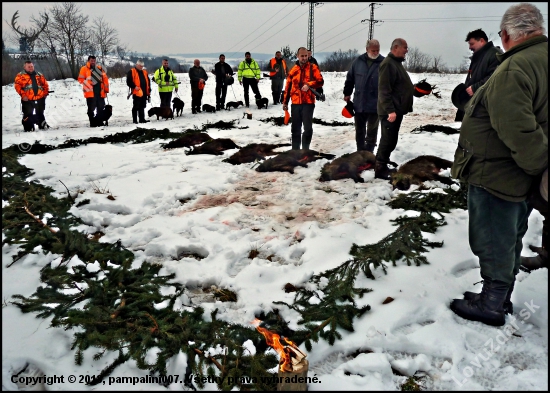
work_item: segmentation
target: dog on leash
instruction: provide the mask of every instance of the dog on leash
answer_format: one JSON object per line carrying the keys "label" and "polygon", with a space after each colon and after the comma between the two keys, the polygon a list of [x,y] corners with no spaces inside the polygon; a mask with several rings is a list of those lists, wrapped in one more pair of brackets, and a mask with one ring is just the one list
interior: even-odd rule
{"label": "dog on leash", "polygon": [[257,99],[256,102],[258,109],[261,109],[265,107],[267,110],[268,106],[268,102],[269,102],[268,98],[264,97],[263,98]]}
{"label": "dog on leash", "polygon": [[321,170],[321,176],[319,179],[320,182],[350,178],[357,182],[364,182],[363,178],[359,176],[362,171],[375,167],[376,156],[371,152],[363,150],[348,154],[342,156],[329,163],[325,164]]}
{"label": "dog on leash", "polygon": [[157,120],[161,117],[164,119],[174,119],[173,110],[169,107],[152,107],[154,108],[150,108],[148,112],[148,116],[151,117],[155,115],[157,116]]}
{"label": "dog on leash", "polygon": [[102,111],[97,113],[95,117],[93,118],[91,127],[95,127],[108,126],[108,120],[111,118],[112,114],[112,108],[114,108],[110,105],[105,105]]}
{"label": "dog on leash", "polygon": [[240,106],[244,106],[243,102],[241,101],[233,102],[229,101],[231,102],[226,103],[226,107],[225,108],[226,110],[230,110],[231,108],[236,109]]}
{"label": "dog on leash", "polygon": [[396,173],[392,173],[391,178],[391,182],[394,188],[401,190],[408,190],[412,184],[421,185],[424,181],[431,180],[437,180],[444,184],[449,185],[456,184],[450,177],[439,176],[439,172],[443,169],[447,169],[451,167],[453,163],[450,161],[435,156],[427,155],[422,155],[404,164],[398,169]]}
{"label": "dog on leash", "polygon": [[211,113],[215,113],[216,112],[216,108],[214,106],[207,104],[203,104],[202,109],[205,112]]}
{"label": "dog on leash", "polygon": [[173,101],[172,99],[173,107],[173,111],[176,116],[180,116],[182,114],[183,110],[185,104],[184,103],[180,98],[176,97],[174,97]]}

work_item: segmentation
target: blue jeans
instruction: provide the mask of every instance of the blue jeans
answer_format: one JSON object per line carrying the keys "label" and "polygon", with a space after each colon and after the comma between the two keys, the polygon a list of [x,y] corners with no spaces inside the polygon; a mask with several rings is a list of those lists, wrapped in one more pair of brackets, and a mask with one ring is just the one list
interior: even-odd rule
{"label": "blue jeans", "polygon": [[481,274],[494,280],[498,280],[509,284],[513,283],[521,265],[520,255],[523,247],[522,240],[528,228],[528,219],[532,209],[526,202],[509,202],[497,197],[480,187],[469,185],[468,194],[469,229],[469,241],[472,251],[479,259]]}

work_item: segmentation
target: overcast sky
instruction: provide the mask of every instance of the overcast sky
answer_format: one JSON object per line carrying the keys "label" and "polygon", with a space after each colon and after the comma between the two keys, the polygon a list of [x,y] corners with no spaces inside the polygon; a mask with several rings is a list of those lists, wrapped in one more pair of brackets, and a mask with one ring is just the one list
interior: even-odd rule
{"label": "overcast sky", "polygon": [[[287,45],[293,50],[307,44],[308,15],[309,5],[298,2],[286,3],[231,2],[227,3],[172,3],[168,2],[114,3],[78,3],[83,14],[93,18],[103,16],[105,20],[118,30],[120,39],[130,50],[160,55],[179,53],[224,53],[228,57],[244,57],[244,52],[259,53],[272,53]],[[399,37],[406,39],[410,47],[416,47],[425,53],[443,57],[445,63],[450,66],[459,65],[470,53],[464,39],[469,31],[482,28],[496,45],[502,45],[497,35],[501,18],[506,9],[514,3],[422,3],[386,2],[376,4],[374,18],[380,21],[374,28],[374,35],[381,43],[381,53],[387,55],[392,39]],[[314,52],[330,52],[340,50],[356,49],[363,54],[369,30],[369,21],[361,22],[370,18],[369,2],[352,3],[322,3],[314,9]],[[30,17],[56,4],[48,2],[37,3],[2,2],[3,38],[12,33],[7,23],[15,12],[19,9],[19,24],[23,27],[30,27]],[[545,28],[548,29],[548,3],[533,3],[540,9],[545,19]]]}

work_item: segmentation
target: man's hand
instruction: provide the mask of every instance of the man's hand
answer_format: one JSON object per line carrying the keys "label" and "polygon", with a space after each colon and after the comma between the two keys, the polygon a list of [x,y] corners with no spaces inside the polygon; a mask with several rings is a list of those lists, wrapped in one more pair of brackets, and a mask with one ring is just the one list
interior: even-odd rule
{"label": "man's hand", "polygon": [[472,88],[471,86],[467,88],[466,91],[470,96],[473,96],[474,93]]}
{"label": "man's hand", "polygon": [[350,100],[350,96],[345,96],[344,99],[344,101],[349,102]]}
{"label": "man's hand", "polygon": [[178,87],[175,87],[175,91],[177,94],[178,90]]}
{"label": "man's hand", "polygon": [[285,111],[288,110],[288,105],[284,104],[283,105],[282,109]]}
{"label": "man's hand", "polygon": [[301,90],[305,92],[309,90],[309,85],[305,84],[304,84],[301,89]]}
{"label": "man's hand", "polygon": [[28,101],[29,100],[27,96],[22,96],[22,101]]}
{"label": "man's hand", "polygon": [[239,81],[239,84],[242,85],[242,81]]}
{"label": "man's hand", "polygon": [[396,119],[396,113],[394,112],[389,114],[388,115],[388,121],[390,122],[394,122]]}

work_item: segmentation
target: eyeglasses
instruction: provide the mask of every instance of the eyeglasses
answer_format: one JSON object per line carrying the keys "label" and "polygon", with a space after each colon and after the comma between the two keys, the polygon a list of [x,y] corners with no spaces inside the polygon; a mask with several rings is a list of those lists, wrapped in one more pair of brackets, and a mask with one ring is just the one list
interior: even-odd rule
{"label": "eyeglasses", "polygon": [[501,36],[502,30],[501,30],[497,33],[500,38]]}

